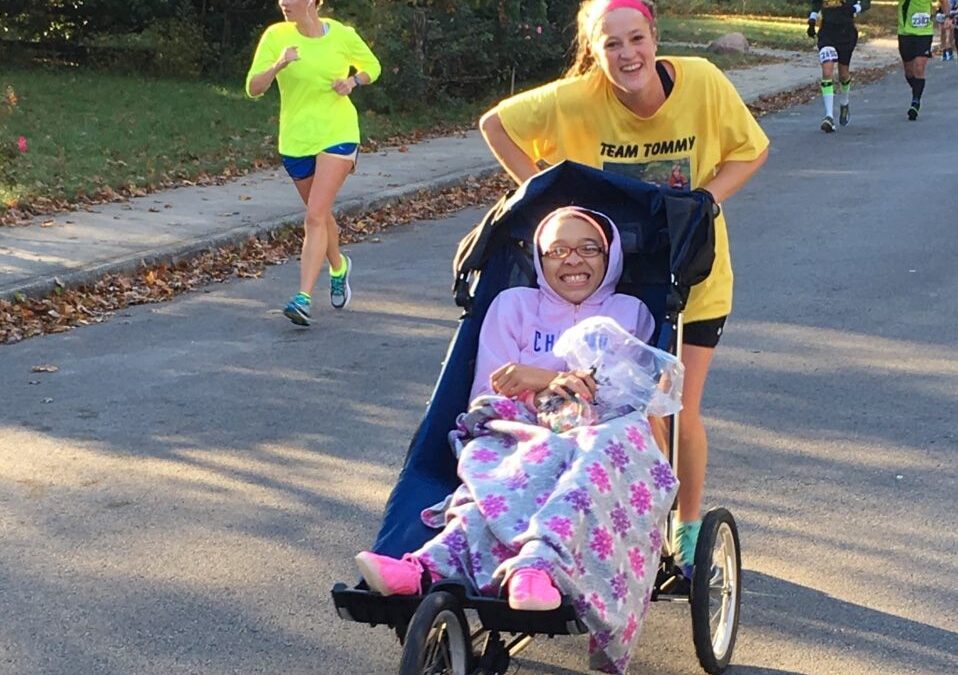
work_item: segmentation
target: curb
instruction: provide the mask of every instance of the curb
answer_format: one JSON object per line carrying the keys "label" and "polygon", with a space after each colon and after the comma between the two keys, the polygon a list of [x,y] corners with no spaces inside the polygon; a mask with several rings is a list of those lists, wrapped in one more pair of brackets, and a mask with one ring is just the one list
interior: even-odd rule
{"label": "curb", "polygon": [[[300,209],[255,224],[237,227],[177,245],[167,246],[121,257],[85,268],[66,271],[51,277],[37,278],[0,289],[0,300],[14,301],[20,296],[35,298],[45,296],[59,288],[73,288],[91,285],[107,276],[133,273],[139,269],[166,263],[172,265],[210,250],[240,243],[251,238],[262,237],[302,223],[303,213]],[[451,173],[435,180],[415,182],[382,191],[374,198],[354,198],[346,200],[335,209],[336,216],[351,215],[377,209],[424,191],[435,191],[460,184],[471,178],[483,179],[500,171],[500,165],[493,158],[487,163]]]}

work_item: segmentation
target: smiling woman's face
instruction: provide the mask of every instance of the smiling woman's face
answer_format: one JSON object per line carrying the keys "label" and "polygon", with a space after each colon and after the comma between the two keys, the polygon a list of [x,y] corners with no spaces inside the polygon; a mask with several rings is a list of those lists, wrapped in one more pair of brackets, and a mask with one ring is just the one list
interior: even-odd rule
{"label": "smiling woman's face", "polygon": [[308,8],[312,6],[321,5],[323,1],[309,0],[279,0],[278,4],[286,20],[295,20],[305,15]]}
{"label": "smiling woman's face", "polygon": [[[605,276],[608,256],[601,235],[590,222],[574,215],[566,215],[551,221],[544,226],[539,237],[539,245],[541,265],[546,282],[559,296],[573,304],[579,304],[593,294],[601,284]],[[582,250],[598,249],[601,253],[593,257],[584,257],[577,251],[572,251],[564,260],[547,256],[548,252],[564,249],[574,248]]]}
{"label": "smiling woman's face", "polygon": [[646,17],[638,10],[626,7],[613,10],[605,14],[597,23],[591,38],[591,49],[599,66],[613,85],[626,92],[634,94],[642,92],[651,81],[655,71],[656,41],[655,31]]}

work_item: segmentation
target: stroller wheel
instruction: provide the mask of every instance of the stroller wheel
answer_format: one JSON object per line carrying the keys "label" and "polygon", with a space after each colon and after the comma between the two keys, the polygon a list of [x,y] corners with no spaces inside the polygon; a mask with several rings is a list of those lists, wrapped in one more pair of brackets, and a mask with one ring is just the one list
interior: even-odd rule
{"label": "stroller wheel", "polygon": [[413,616],[406,633],[399,675],[469,675],[472,668],[473,655],[468,623],[458,600],[453,594],[443,591],[436,591],[426,595]]}
{"label": "stroller wheel", "polygon": [[696,549],[691,588],[691,605],[693,641],[700,664],[707,673],[714,674],[722,673],[730,663],[738,627],[741,592],[741,571],[740,548],[737,526],[731,513],[722,507],[708,512],[703,520]]}

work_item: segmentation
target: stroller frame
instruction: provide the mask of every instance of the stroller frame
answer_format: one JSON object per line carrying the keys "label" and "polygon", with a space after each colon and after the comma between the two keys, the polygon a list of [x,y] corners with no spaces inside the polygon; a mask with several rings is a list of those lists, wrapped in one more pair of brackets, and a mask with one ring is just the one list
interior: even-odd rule
{"label": "stroller frame", "polygon": [[[639,296],[655,315],[657,328],[652,342],[681,358],[683,328],[682,313],[690,288],[708,276],[714,256],[714,224],[710,201],[701,194],[675,191],[565,161],[536,176],[498,202],[479,225],[463,239],[454,263],[454,295],[464,312],[424,418],[411,443],[403,469],[387,505],[383,525],[372,550],[397,557],[420,546],[435,533],[417,520],[420,509],[439,501],[456,488],[455,460],[446,443],[450,419],[467,405],[479,328],[491,299],[507,286],[535,284],[531,236],[538,221],[555,207],[574,204],[605,212],[618,224],[626,258],[622,281],[617,290]],[[383,596],[370,591],[363,580],[354,587],[338,582],[331,591],[337,614],[345,620],[392,627],[404,646],[399,674],[497,675],[506,673],[511,658],[527,646],[535,635],[572,635],[587,632],[566,597],[559,608],[547,612],[511,610],[505,599],[482,596],[467,579],[444,579],[433,584],[423,596]],[[703,520],[690,579],[674,564],[674,553],[668,549],[662,554],[651,600],[691,604],[693,642],[701,665],[707,673],[722,673],[731,661],[737,631],[741,593],[741,558],[736,522],[727,508],[710,509]],[[678,413],[669,422],[669,461],[674,469],[679,461],[678,435],[680,420]],[[675,505],[668,517],[666,542],[671,542]],[[472,628],[465,611],[476,614],[478,627]]]}

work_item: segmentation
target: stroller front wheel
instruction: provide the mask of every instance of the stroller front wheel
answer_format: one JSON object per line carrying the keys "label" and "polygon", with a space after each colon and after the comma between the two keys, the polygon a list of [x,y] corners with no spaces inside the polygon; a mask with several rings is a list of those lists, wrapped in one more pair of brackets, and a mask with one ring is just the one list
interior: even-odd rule
{"label": "stroller front wheel", "polygon": [[425,596],[413,616],[406,633],[399,675],[468,675],[471,671],[473,656],[468,623],[458,600],[453,594],[443,591],[435,591]]}
{"label": "stroller front wheel", "polygon": [[735,521],[730,512],[723,508],[710,510],[703,520],[696,548],[691,588],[691,609],[694,646],[702,668],[711,675],[722,673],[730,663],[738,628],[741,593],[741,566],[739,538]]}

